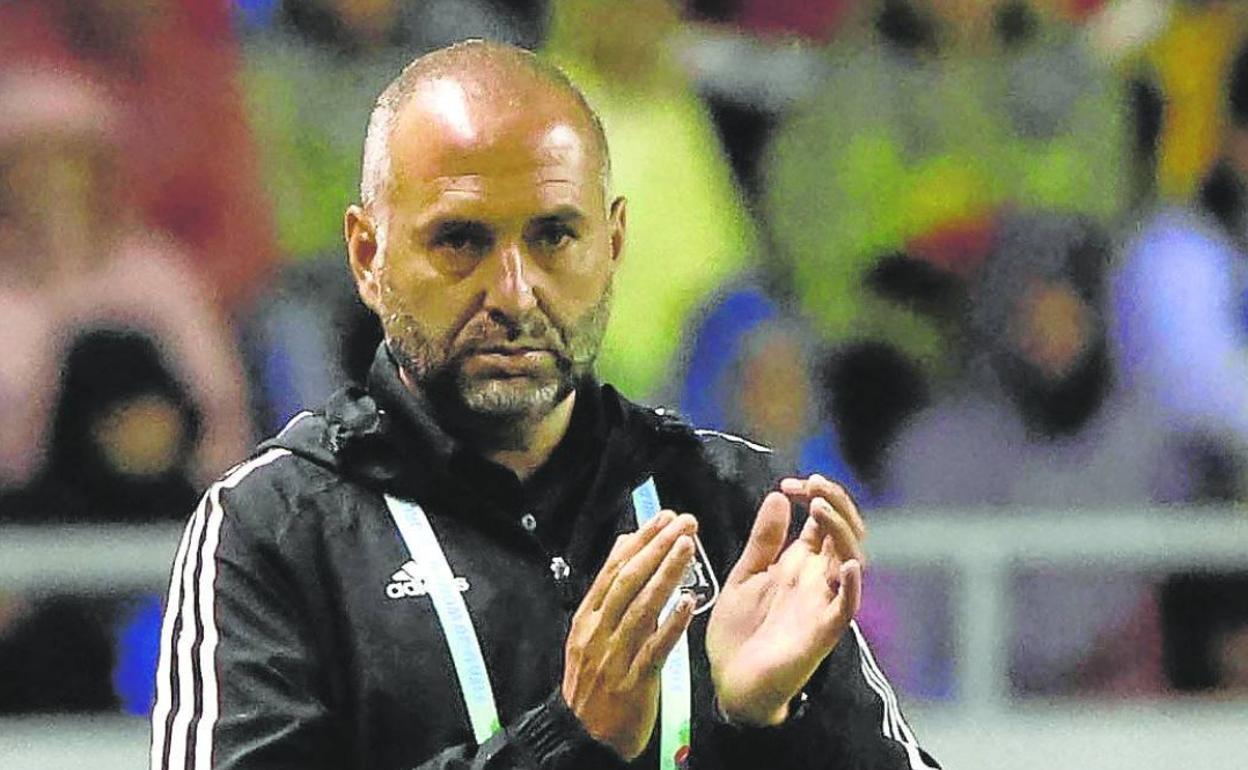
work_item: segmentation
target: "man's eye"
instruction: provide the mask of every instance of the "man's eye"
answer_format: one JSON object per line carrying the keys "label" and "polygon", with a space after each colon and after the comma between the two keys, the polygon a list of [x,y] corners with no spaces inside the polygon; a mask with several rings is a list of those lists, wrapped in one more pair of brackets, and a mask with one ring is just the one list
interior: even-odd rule
{"label": "man's eye", "polygon": [[484,234],[469,228],[457,228],[437,233],[433,239],[432,245],[438,249],[466,253],[481,253],[489,249],[489,238]]}
{"label": "man's eye", "polygon": [[542,227],[538,230],[536,240],[538,245],[547,250],[553,250],[563,247],[576,238],[576,232],[564,224],[550,224]]}

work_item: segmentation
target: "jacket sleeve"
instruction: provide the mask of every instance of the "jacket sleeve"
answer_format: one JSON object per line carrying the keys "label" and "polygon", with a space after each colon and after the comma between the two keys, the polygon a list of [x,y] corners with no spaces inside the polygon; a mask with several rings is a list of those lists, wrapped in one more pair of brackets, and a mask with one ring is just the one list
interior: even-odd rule
{"label": "jacket sleeve", "polygon": [[692,756],[714,758],[709,762],[697,761],[697,769],[711,767],[734,770],[762,767],[786,769],[936,770],[941,766],[919,746],[914,734],[902,715],[895,694],[879,668],[855,622],[794,703],[788,721],[773,728],[737,727],[719,718],[712,723],[702,745],[695,743]]}
{"label": "jacket sleeve", "polygon": [[[331,608],[314,607],[311,597],[330,593],[319,588],[315,547],[284,526],[293,505],[261,469],[289,454],[285,449],[272,449],[239,466],[209,488],[185,528],[173,566],[161,634],[156,699],[152,717],[151,769],[156,770],[295,768],[302,770],[338,770],[360,764],[348,717],[336,704],[344,701],[331,678],[336,667],[315,633]],[[525,713],[480,747],[474,743],[448,747],[415,770],[566,770],[588,767],[610,770],[627,767],[612,751],[590,738],[556,691],[543,703]]]}
{"label": "jacket sleeve", "polygon": [[601,770],[625,770],[628,766],[618,755],[588,735],[557,690],[543,703],[522,715],[514,724],[509,725],[479,746],[472,744],[449,747],[420,766],[415,770],[502,770],[512,768],[530,770],[579,770],[586,767]]}
{"label": "jacket sleeve", "polygon": [[345,744],[330,711],[326,678],[306,609],[274,531],[288,504],[265,478],[271,470],[262,466],[280,462],[287,450],[272,449],[233,469],[207,491],[187,525],[174,562],[162,628],[152,724],[151,770],[182,770],[192,768],[339,768]]}

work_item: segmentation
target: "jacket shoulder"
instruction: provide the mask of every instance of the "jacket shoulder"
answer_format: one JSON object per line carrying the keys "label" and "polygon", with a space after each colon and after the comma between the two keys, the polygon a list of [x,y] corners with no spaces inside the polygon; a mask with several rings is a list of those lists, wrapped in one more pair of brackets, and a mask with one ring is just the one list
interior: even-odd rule
{"label": "jacket shoulder", "polygon": [[[338,473],[315,458],[277,442],[276,437],[260,444],[255,454],[229,471],[205,492],[206,504],[220,507],[233,527],[261,540],[281,541],[296,523],[312,518],[308,514],[322,507],[311,503],[311,498],[325,493],[342,483]],[[305,412],[306,416],[297,416],[279,436],[287,437],[293,432],[306,432],[310,438],[324,433],[324,419]]]}
{"label": "jacket shoulder", "polygon": [[686,459],[707,467],[716,479],[742,487],[752,493],[764,494],[786,475],[791,475],[791,469],[784,468],[771,448],[752,439],[716,429],[696,426],[678,412],[666,407],[651,408],[633,405],[633,409],[648,412],[648,418],[656,427],[665,444],[679,448]]}
{"label": "jacket shoulder", "polygon": [[661,406],[654,411],[664,418],[681,422],[696,440],[699,452],[720,478],[735,480],[751,487],[770,488],[778,480],[789,473],[789,469],[783,468],[772,448],[753,439],[716,429],[696,426]]}

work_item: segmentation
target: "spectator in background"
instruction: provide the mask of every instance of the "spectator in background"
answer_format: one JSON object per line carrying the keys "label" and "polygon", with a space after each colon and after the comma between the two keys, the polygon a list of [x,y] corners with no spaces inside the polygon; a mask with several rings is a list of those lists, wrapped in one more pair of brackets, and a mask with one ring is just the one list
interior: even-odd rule
{"label": "spectator in background", "polygon": [[[197,488],[241,456],[251,440],[240,383],[241,373],[223,316],[177,246],[150,230],[122,193],[127,182],[124,144],[131,116],[103,89],[80,76],[7,68],[0,75],[0,344],[6,352],[0,366],[0,523],[142,522],[179,517],[193,504]],[[151,673],[122,672],[113,682],[114,655],[136,646],[134,639],[113,640],[116,603],[100,597],[0,595],[0,713],[115,709],[122,694],[128,706],[141,708],[150,690]],[[122,679],[139,681],[139,695],[122,686]]]}
{"label": "spectator in background", "polygon": [[267,433],[276,433],[306,404],[322,400],[349,382],[363,382],[372,359],[368,352],[381,342],[381,330],[375,318],[360,301],[343,257],[328,251],[321,257],[285,265],[245,322],[244,347],[250,370],[257,424]]}
{"label": "spectator in background", "polygon": [[1215,118],[1228,124],[1219,157],[1206,177],[1192,206],[1164,208],[1143,224],[1126,245],[1113,276],[1114,337],[1118,345],[1124,379],[1148,394],[1162,417],[1176,429],[1204,436],[1214,459],[1220,452],[1226,476],[1241,474],[1248,447],[1248,167],[1248,45],[1234,57],[1225,82],[1223,107]]}
{"label": "spectator in background", "polygon": [[[895,501],[908,506],[1099,508],[1203,499],[1210,488],[1181,438],[1173,435],[1145,396],[1124,386],[1117,376],[1104,322],[1104,272],[1111,249],[1107,237],[1088,221],[1051,213],[1024,213],[1003,218],[994,249],[970,295],[969,344],[977,353],[959,391],[940,399],[911,422],[888,453],[888,476]],[[1148,580],[1126,573],[1087,574],[1067,570],[1022,572],[1015,582],[1020,612],[1011,673],[1017,688],[1034,694],[1111,693],[1157,694],[1162,686],[1161,642],[1156,597]],[[1062,635],[1050,633],[1060,623]]]}
{"label": "spectator in background", "polygon": [[829,44],[837,35],[858,32],[861,0],[688,0],[683,5],[691,24],[680,54],[707,104],[741,188],[753,207],[759,198],[761,186],[759,165],[767,143],[786,110],[819,80],[823,61],[816,47]]}
{"label": "spectator in background", "polygon": [[[841,381],[907,379],[916,402],[896,404],[897,413],[879,421],[894,425],[922,403],[923,393],[939,390],[958,376],[962,360],[949,326],[927,309],[958,293],[949,286],[970,280],[992,236],[997,211],[1004,205],[1040,206],[1112,220],[1126,202],[1124,111],[1111,73],[1090,61],[1073,31],[1022,2],[949,2],[945,0],[881,0],[875,8],[875,35],[861,42],[847,40],[828,49],[829,75],[814,97],[779,128],[765,161],[764,213],[779,258],[791,272],[799,305],[824,343],[844,348],[866,343],[881,351],[843,365]],[[902,253],[910,258],[890,285],[907,284],[907,296],[874,285],[882,259]],[[837,424],[842,436],[871,433],[851,424]],[[874,431],[876,454],[887,444],[888,435]],[[934,274],[938,298],[925,293]]]}
{"label": "spectator in background", "polygon": [[1151,127],[1142,138],[1151,140],[1151,146],[1144,147],[1151,192],[1167,203],[1184,202],[1194,197],[1210,169],[1222,154],[1223,110],[1226,75],[1248,28],[1248,13],[1241,3],[1225,0],[1180,0],[1168,3],[1168,19],[1155,38],[1124,63],[1133,78],[1133,86],[1156,114],[1144,117]]}
{"label": "spectator in background", "polygon": [[554,0],[548,41],[544,53],[577,83],[599,114],[611,139],[612,189],[629,199],[629,247],[616,279],[612,318],[599,361],[599,373],[632,399],[652,398],[667,378],[679,347],[680,333],[694,311],[713,290],[742,267],[753,246],[754,232],[708,114],[677,64],[670,45],[681,23],[671,0],[640,0],[630,3],[606,3],[595,0]]}
{"label": "spectator in background", "polygon": [[860,4],[857,0],[727,0],[687,0],[686,6],[691,16],[698,21],[730,23],[747,33],[761,37],[780,38],[798,37],[823,44],[830,42],[852,12],[853,7]]}
{"label": "spectator in background", "polygon": [[[1113,329],[1126,382],[1149,395],[1161,422],[1193,436],[1207,477],[1220,483],[1220,497],[1246,498],[1248,486],[1245,470],[1248,453],[1248,45],[1242,45],[1226,69],[1221,102],[1202,117],[1187,115],[1182,128],[1210,124],[1225,126],[1217,156],[1189,205],[1165,207],[1146,220],[1124,247],[1113,277]],[[1248,677],[1248,607],[1245,576],[1206,571],[1170,576],[1161,590],[1167,674],[1175,689],[1185,692],[1217,689],[1229,694],[1244,693]]]}
{"label": "spectator in background", "polygon": [[1111,249],[1101,229],[1082,219],[1051,213],[1019,213],[1003,218],[994,249],[971,293],[968,327],[969,347],[976,352],[959,387],[914,418],[889,452],[888,478],[899,503],[910,505],[1112,506],[1182,501],[1201,498],[1201,479],[1187,476],[1185,457],[1145,396],[1121,385],[1106,336],[1104,273]]}
{"label": "spectator in background", "polygon": [[395,71],[420,53],[464,38],[480,37],[534,46],[538,24],[489,0],[429,0],[413,4],[392,0],[280,0],[271,29],[257,32],[245,45],[245,78],[249,116],[262,150],[263,176],[274,207],[280,250],[287,258],[317,258],[331,252],[341,261],[341,213],[355,197],[365,127],[360,117],[369,113],[373,101]]}
{"label": "spectator in background", "polygon": [[180,381],[151,339],[135,331],[100,329],[85,331],[75,340],[65,358],[59,399],[55,409],[47,463],[24,500],[36,523],[72,519],[129,523],[176,519],[176,512],[192,509],[198,496],[193,453],[199,437],[200,416],[186,384]]}
{"label": "spectator in background", "polygon": [[119,699],[110,686],[109,676],[114,648],[109,636],[107,616],[112,604],[97,597],[62,596],[33,598],[0,591],[0,680],[5,684],[0,690],[0,715],[28,715],[34,713],[76,713],[115,710]]}
{"label": "spectator in background", "polygon": [[822,411],[817,352],[805,330],[752,280],[733,281],[714,295],[686,336],[688,348],[679,389],[679,410],[694,424],[738,434],[771,447],[779,462],[801,474],[820,473],[846,486],[860,504],[866,502],[866,490],[855,481],[839,450],[837,439]]}
{"label": "spectator in background", "polygon": [[1248,696],[1248,572],[1212,572],[1206,569],[1198,569],[1169,576],[1162,586],[1160,592],[1166,631],[1165,661],[1169,680],[1177,691],[1187,693],[1216,691],[1230,697]]}
{"label": "spectator in background", "polygon": [[[200,436],[191,449],[175,439],[165,445],[179,463],[186,454],[189,480],[194,487],[218,475],[242,454],[251,441],[241,370],[226,321],[175,245],[144,227],[116,193],[122,183],[120,142],[127,132],[124,115],[102,91],[77,77],[10,70],[0,77],[0,338],[6,354],[0,369],[0,487],[11,493],[39,486],[56,459],[58,470],[72,476],[88,469],[61,452],[87,434],[100,435],[112,418],[115,440],[166,430]],[[149,340],[125,344],[118,358],[70,350],[80,335],[95,329],[114,329]],[[108,398],[118,407],[150,390],[171,407],[111,412],[92,400]],[[114,510],[103,487],[82,498],[86,510],[58,512],[66,519]],[[40,510],[15,510],[7,499],[2,516],[39,516]],[[117,376],[135,378],[129,385],[108,385]],[[103,420],[80,418],[98,409]],[[181,502],[165,515],[181,515]],[[81,362],[65,372],[67,359]]]}
{"label": "spectator in background", "polygon": [[[198,412],[189,400],[189,389],[177,379],[151,340],[133,331],[97,330],[81,334],[66,356],[47,461],[33,482],[17,492],[0,490],[0,523],[52,524],[66,522],[144,523],[171,519],[192,506],[198,495],[192,459],[198,436]],[[0,713],[16,713],[114,710],[119,704],[130,713],[148,713],[159,633],[160,596],[137,600],[89,594],[7,594],[0,588],[0,707]]]}
{"label": "spectator in background", "polygon": [[238,54],[229,21],[230,0],[12,0],[0,4],[0,71],[27,69],[76,74],[93,81],[115,100],[126,121],[126,131],[119,135],[118,195],[139,226],[153,228],[175,239],[218,303],[229,310],[244,304],[271,262],[273,252],[268,210],[254,174],[254,147],[244,117],[237,84]]}

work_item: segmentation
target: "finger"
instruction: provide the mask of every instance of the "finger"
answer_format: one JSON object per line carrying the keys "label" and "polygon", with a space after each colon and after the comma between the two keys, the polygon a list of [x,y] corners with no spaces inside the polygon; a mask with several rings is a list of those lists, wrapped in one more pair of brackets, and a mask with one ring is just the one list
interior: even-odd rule
{"label": "finger", "polygon": [[727,578],[728,583],[740,582],[755,574],[763,572],[775,562],[785,543],[790,519],[790,503],[784,495],[779,493],[770,493],[764,500],[758,512],[748,540],[740,557]]}
{"label": "finger", "polygon": [[852,496],[844,486],[830,480],[819,474],[814,474],[807,479],[787,478],[781,481],[781,491],[796,501],[800,501],[808,505],[817,497],[822,497],[827,500],[839,511],[844,514],[860,540],[865,539],[867,531],[859,509]]}
{"label": "finger", "polygon": [[835,588],[839,580],[839,570],[843,563],[837,556],[835,542],[832,536],[829,534],[825,536],[820,560],[822,568],[818,577],[823,585],[830,591],[829,596],[833,595]]}
{"label": "finger", "polygon": [[837,594],[832,603],[825,627],[825,639],[830,644],[835,644],[840,638],[851,621],[860,610],[863,591],[862,565],[858,562],[850,560],[842,564],[837,577]]}
{"label": "finger", "polygon": [[800,573],[792,581],[803,594],[822,597],[824,601],[830,604],[835,598],[839,579],[839,572],[843,562],[836,554],[832,536],[828,535],[824,539],[824,543],[819,554],[806,558],[800,568]]}
{"label": "finger", "polygon": [[682,514],[669,522],[651,541],[619,567],[601,603],[600,611],[602,623],[611,628],[618,624],[624,612],[658,569],[681,535],[695,535],[697,528],[697,520],[689,514]]}
{"label": "finger", "polygon": [[660,613],[680,584],[682,576],[694,556],[694,545],[691,536],[681,535],[664,558],[658,569],[627,608],[616,627],[614,636],[622,646],[636,648],[637,644],[630,644],[630,640],[642,640],[657,628]]}
{"label": "finger", "polygon": [[[816,508],[812,504],[798,539],[786,549],[779,559],[775,573],[777,581],[786,585],[795,585],[803,581],[817,586],[825,584],[824,569],[829,559],[836,559],[837,555],[833,546],[822,515],[816,516]],[[821,498],[815,498],[821,505],[828,506]],[[822,514],[826,509],[819,509]]]}
{"label": "finger", "polygon": [[660,671],[666,659],[694,617],[693,611],[697,601],[690,593],[684,593],[679,599],[674,609],[657,630],[644,643],[635,658],[635,667],[638,672],[652,676]]}
{"label": "finger", "polygon": [[817,520],[824,534],[831,536],[837,557],[843,562],[853,559],[865,564],[865,559],[858,539],[854,531],[844,516],[832,508],[830,504],[821,498],[816,498],[811,507],[811,517]]}
{"label": "finger", "polygon": [[866,527],[858,507],[852,496],[842,484],[836,483],[818,474],[812,474],[810,481],[810,492],[812,497],[821,497],[828,501],[833,507],[845,517],[859,539],[864,539],[866,535]]}
{"label": "finger", "polygon": [[675,518],[675,514],[669,510],[662,510],[635,533],[619,535],[603,567],[599,571],[582,601],[581,607],[598,610],[607,591],[620,567],[645,546]]}
{"label": "finger", "polygon": [[793,588],[798,586],[801,582],[808,566],[813,562],[819,562],[818,558],[811,555],[804,544],[800,544],[795,542],[786,548],[773,567],[768,572],[768,578],[775,587]]}
{"label": "finger", "polygon": [[814,554],[803,553],[786,573],[783,563],[788,556],[787,552],[782,558],[782,565],[777,574],[777,579],[787,579],[789,584],[800,587],[803,592],[811,592],[826,595],[827,602],[832,600],[834,594],[826,588],[835,582],[840,562],[837,556],[830,535],[821,535],[821,546],[818,552]]}
{"label": "finger", "polygon": [[822,525],[817,517],[808,509],[808,515],[798,539],[798,541],[804,544],[811,553],[818,553],[822,545],[822,542],[825,534]]}

